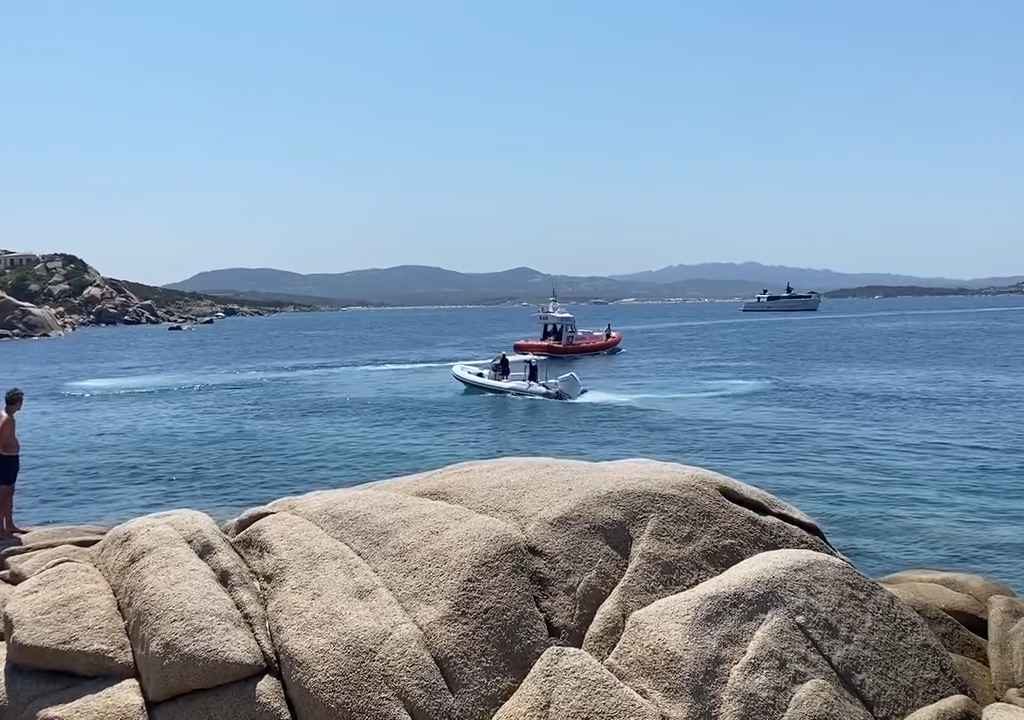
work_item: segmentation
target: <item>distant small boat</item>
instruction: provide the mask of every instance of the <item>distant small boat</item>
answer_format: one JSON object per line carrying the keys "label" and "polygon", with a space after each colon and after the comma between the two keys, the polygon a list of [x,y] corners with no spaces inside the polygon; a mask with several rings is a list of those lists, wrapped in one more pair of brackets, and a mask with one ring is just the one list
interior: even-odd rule
{"label": "distant small boat", "polygon": [[787,284],[786,293],[772,294],[766,290],[756,296],[751,300],[744,303],[740,310],[747,312],[777,312],[800,311],[816,311],[820,305],[821,297],[819,293],[811,291],[801,293],[794,291],[792,287]]}
{"label": "distant small boat", "polygon": [[454,365],[451,369],[452,377],[467,387],[491,393],[538,397],[559,400],[575,400],[586,391],[577,375],[573,372],[566,373],[553,380],[531,380],[529,372],[530,362],[538,363],[543,359],[530,355],[514,355],[507,356],[510,366],[521,365],[522,370],[511,372],[508,378],[501,378],[495,367],[497,360],[478,363],[462,363]]}

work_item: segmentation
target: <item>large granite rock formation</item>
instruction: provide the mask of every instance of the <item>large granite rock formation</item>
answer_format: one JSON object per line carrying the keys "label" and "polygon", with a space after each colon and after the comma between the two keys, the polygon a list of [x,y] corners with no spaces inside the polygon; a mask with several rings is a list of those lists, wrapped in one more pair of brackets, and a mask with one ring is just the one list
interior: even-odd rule
{"label": "large granite rock formation", "polygon": [[245,513],[220,528],[202,513],[183,511],[143,517],[109,530],[83,528],[35,532],[2,553],[11,585],[0,584],[6,638],[0,719],[97,718],[324,720],[336,718],[455,720],[726,718],[737,720],[933,719],[989,716],[1003,716],[1017,708],[1024,651],[1020,606],[1011,589],[973,576],[922,572],[877,583],[861,575],[831,545],[812,519],[764,492],[699,468],[644,461],[593,463],[544,460],[505,460],[468,464],[367,486],[287,498]]}
{"label": "large granite rock formation", "polygon": [[51,309],[38,307],[32,304],[18,300],[0,291],[0,339],[27,337],[41,337],[62,334],[64,327]]}
{"label": "large granite rock formation", "polygon": [[[167,322],[195,322],[199,317],[217,315],[262,315],[268,312],[267,308],[226,304],[216,298],[160,289],[105,277],[79,257],[65,253],[42,255],[35,266],[0,271],[0,339],[51,336],[86,325],[140,325]],[[138,293],[149,293],[151,298],[139,297]]]}

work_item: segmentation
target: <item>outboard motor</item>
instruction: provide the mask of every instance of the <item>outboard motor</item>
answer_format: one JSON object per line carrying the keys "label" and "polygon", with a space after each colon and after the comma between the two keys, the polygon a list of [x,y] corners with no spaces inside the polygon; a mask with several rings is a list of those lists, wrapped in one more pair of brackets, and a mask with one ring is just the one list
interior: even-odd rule
{"label": "outboard motor", "polygon": [[584,393],[584,389],[577,375],[573,371],[557,377],[557,388],[558,394],[561,399],[565,399],[574,400]]}

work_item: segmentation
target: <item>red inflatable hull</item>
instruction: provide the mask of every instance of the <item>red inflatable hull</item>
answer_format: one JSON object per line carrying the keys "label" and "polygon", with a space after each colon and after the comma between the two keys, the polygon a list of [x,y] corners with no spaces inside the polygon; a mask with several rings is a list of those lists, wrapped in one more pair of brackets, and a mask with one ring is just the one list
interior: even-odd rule
{"label": "red inflatable hull", "polygon": [[606,353],[616,349],[622,340],[622,335],[614,332],[608,340],[601,336],[596,339],[580,339],[569,345],[549,341],[533,340],[522,340],[515,343],[513,348],[516,353],[528,353],[545,356],[574,356]]}

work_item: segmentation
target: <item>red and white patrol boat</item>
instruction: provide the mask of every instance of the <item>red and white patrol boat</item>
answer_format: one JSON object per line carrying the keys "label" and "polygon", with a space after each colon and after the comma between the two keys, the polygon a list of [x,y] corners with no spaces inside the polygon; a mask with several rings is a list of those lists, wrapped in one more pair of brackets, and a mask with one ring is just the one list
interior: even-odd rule
{"label": "red and white patrol boat", "polygon": [[563,357],[612,353],[617,352],[622,339],[622,333],[612,331],[610,325],[603,331],[577,330],[575,316],[562,308],[559,304],[556,297],[552,297],[548,304],[539,308],[537,319],[543,328],[540,340],[520,340],[513,345],[515,352],[554,357]]}

